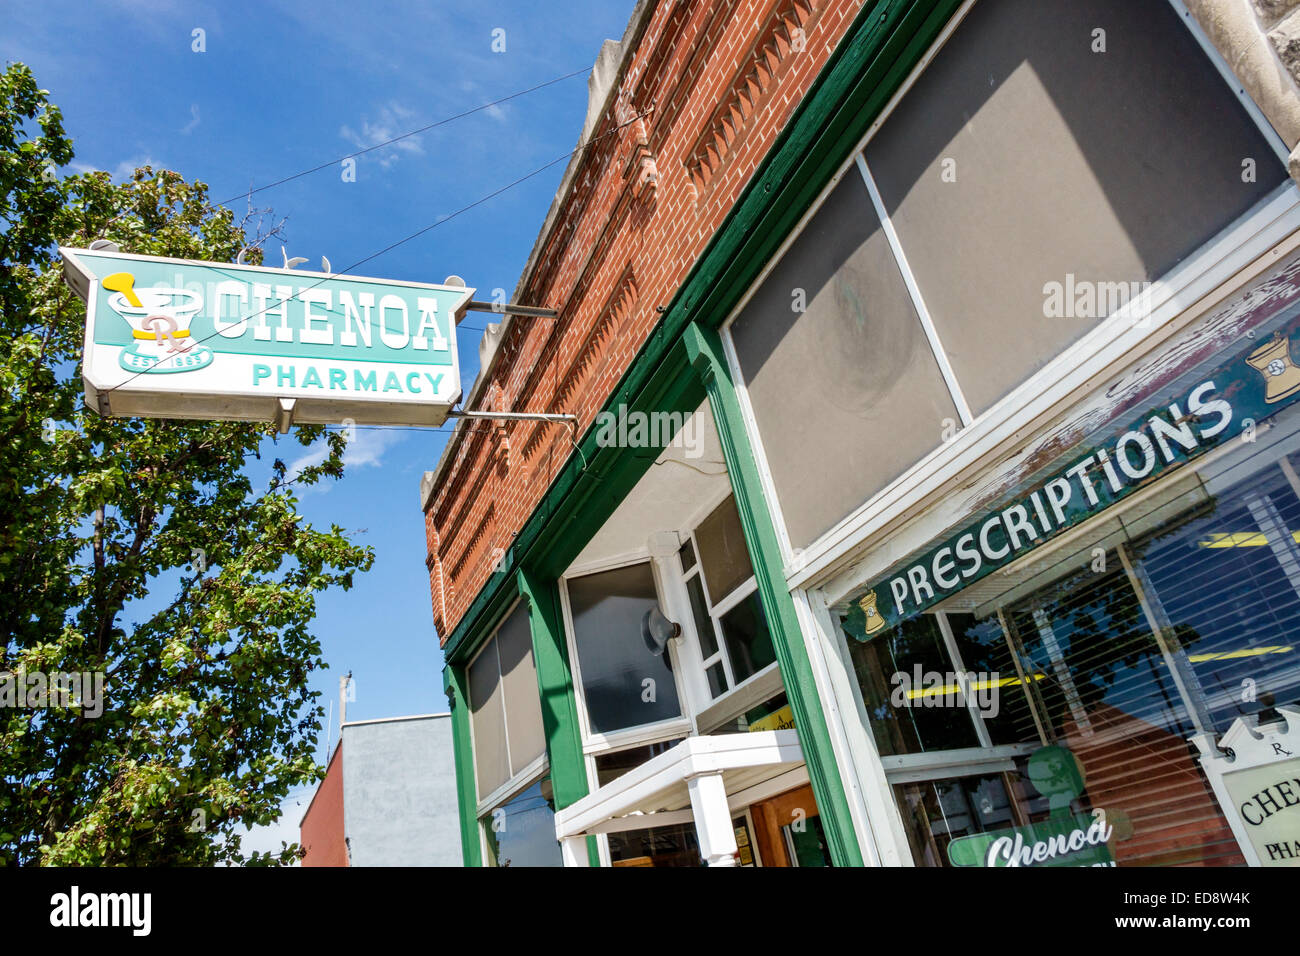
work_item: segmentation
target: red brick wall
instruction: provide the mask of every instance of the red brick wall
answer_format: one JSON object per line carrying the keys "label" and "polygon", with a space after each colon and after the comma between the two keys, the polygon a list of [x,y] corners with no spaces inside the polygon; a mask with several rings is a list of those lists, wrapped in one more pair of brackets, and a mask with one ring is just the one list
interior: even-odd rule
{"label": "red brick wall", "polygon": [[318,787],[300,826],[300,842],[306,851],[301,866],[348,866],[348,860],[344,826],[342,748],[341,744],[335,750],[324,779]]}
{"label": "red brick wall", "polygon": [[[533,319],[513,322],[480,407],[493,410],[570,412],[580,416],[579,435],[588,428],[659,318],[655,307],[668,304],[861,7],[864,0],[660,0],[624,69],[615,98],[592,130],[593,139],[519,294],[519,302],[559,309],[557,320]],[[445,641],[572,451],[571,430],[556,424],[472,422],[453,439],[452,457],[425,514],[435,625]]]}

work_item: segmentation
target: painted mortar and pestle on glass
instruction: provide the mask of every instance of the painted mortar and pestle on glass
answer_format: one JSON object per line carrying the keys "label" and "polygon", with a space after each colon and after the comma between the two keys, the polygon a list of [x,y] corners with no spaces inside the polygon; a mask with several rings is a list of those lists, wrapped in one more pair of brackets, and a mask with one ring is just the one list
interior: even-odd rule
{"label": "painted mortar and pestle on glass", "polygon": [[102,286],[112,293],[108,298],[109,307],[129,323],[133,341],[119,356],[119,364],[126,370],[139,373],[173,373],[190,371],[210,365],[214,358],[211,349],[194,339],[189,325],[202,306],[201,296],[193,291],[171,288],[136,289],[134,276],[121,271],[101,279]]}

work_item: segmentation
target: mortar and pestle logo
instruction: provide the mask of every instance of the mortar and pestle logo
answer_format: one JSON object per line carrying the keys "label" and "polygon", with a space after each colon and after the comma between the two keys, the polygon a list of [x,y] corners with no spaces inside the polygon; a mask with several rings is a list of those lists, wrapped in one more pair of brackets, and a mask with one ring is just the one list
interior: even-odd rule
{"label": "mortar and pestle logo", "polygon": [[1275,403],[1300,391],[1300,369],[1293,363],[1289,349],[1289,340],[1279,332],[1272,339],[1255,350],[1246,358],[1246,362],[1264,377],[1266,384],[1265,402],[1270,404]]}
{"label": "mortar and pestle logo", "polygon": [[138,373],[176,373],[196,370],[211,364],[214,357],[212,350],[192,338],[189,324],[203,305],[198,292],[172,288],[135,289],[135,276],[124,272],[105,277],[102,282],[103,287],[113,293],[108,299],[108,306],[131,325],[133,341],[119,356],[119,364],[126,370]]}

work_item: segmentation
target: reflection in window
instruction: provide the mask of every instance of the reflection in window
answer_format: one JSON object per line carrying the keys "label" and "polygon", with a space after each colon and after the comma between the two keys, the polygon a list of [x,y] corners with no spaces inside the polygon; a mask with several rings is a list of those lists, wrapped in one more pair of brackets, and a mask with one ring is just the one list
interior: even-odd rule
{"label": "reflection in window", "polygon": [[923,615],[900,624],[865,643],[850,641],[850,650],[877,746],[882,756],[979,746],[979,742],[968,707],[951,696],[941,700],[925,695],[927,675],[946,675],[953,670],[934,615]]}
{"label": "reflection in window", "polygon": [[643,867],[699,867],[704,864],[700,853],[696,831],[694,825],[674,825],[610,834],[608,838],[612,864],[616,866]]}
{"label": "reflection in window", "polygon": [[560,847],[555,835],[553,794],[549,778],[543,778],[515,796],[481,821],[486,838],[488,866],[514,867],[557,867],[563,865]]}
{"label": "reflection in window", "polygon": [[740,683],[775,661],[775,654],[758,593],[755,591],[721,616],[719,620],[735,680]]}
{"label": "reflection in window", "polygon": [[681,711],[668,650],[657,655],[648,648],[642,633],[644,614],[659,604],[650,564],[645,563],[567,580],[574,634],[588,718],[592,732],[607,733],[680,716]]}

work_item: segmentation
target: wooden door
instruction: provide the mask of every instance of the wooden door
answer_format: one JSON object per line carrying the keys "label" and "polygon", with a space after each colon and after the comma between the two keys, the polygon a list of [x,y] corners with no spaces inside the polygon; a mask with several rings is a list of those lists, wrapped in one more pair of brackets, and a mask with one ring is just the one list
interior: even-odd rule
{"label": "wooden door", "polygon": [[750,808],[755,830],[755,839],[763,866],[789,867],[793,864],[781,829],[803,818],[805,822],[819,815],[811,786],[805,785],[763,802],[754,804]]}

